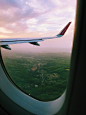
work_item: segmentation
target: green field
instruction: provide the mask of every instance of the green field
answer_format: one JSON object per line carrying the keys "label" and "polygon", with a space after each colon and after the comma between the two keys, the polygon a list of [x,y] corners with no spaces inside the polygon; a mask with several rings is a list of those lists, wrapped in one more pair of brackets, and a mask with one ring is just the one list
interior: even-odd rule
{"label": "green field", "polygon": [[65,91],[67,84],[69,74],[70,64],[70,54],[66,53],[40,53],[36,54],[30,54],[20,55],[22,54],[11,56],[3,56],[4,58],[4,63],[7,70],[7,71],[14,82],[21,90],[25,92],[29,95],[39,100],[45,101],[49,101],[54,100],[61,96],[64,91]]}

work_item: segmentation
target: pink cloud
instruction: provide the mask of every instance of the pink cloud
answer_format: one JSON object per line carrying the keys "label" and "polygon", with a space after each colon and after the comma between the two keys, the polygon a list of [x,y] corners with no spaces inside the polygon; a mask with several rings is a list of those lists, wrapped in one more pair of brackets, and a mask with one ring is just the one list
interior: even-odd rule
{"label": "pink cloud", "polygon": [[[39,36],[43,35],[44,36],[53,35],[55,32],[57,35],[57,30],[58,32],[61,27],[61,30],[63,26],[69,21],[74,18],[74,15],[72,10],[70,11],[66,9],[70,8],[74,9],[74,2],[70,4],[72,4],[72,6],[69,5],[70,1],[68,2],[61,1],[61,0],[57,2],[57,0],[0,0],[0,27],[4,27],[6,30],[14,32],[12,33],[4,33],[5,36],[14,37],[28,37],[32,35],[32,37],[35,36]],[[38,21],[34,24],[35,23],[27,24],[27,22],[28,20],[32,20],[35,19]],[[1,31],[0,33],[3,34]],[[33,34],[34,32],[34,36]]]}

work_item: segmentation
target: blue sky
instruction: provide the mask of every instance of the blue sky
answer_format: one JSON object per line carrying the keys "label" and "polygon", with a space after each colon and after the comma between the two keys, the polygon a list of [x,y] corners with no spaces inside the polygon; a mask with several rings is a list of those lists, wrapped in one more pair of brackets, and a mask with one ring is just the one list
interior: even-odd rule
{"label": "blue sky", "polygon": [[[70,21],[72,22],[72,23],[69,28],[64,37],[57,39],[49,40],[43,41],[45,42],[40,42],[40,49],[44,47],[45,48],[67,48],[71,49],[73,38],[74,29],[75,17],[76,5],[76,1],[74,0],[70,1],[72,0],[0,0],[0,37],[1,39],[8,38],[21,38],[41,37],[54,36],[58,33],[59,33],[62,28]],[[14,49],[19,49],[23,47],[24,48],[29,49],[27,48],[33,49],[35,46],[30,45],[26,44],[21,44],[17,45],[9,45]],[[38,51],[38,48],[37,49]]]}

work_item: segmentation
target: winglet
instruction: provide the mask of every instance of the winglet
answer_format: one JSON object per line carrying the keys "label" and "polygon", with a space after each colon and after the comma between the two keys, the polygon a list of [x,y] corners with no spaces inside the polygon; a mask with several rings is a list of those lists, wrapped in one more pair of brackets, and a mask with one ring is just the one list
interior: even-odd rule
{"label": "winglet", "polygon": [[59,36],[59,37],[64,35],[66,31],[71,23],[70,21],[62,30],[58,35],[55,36]]}

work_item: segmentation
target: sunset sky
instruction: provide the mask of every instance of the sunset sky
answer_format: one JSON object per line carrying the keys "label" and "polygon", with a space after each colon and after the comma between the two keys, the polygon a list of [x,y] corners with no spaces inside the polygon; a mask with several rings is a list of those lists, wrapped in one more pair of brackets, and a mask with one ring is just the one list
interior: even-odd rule
{"label": "sunset sky", "polygon": [[[76,0],[37,0],[0,0],[0,39],[13,38],[22,38],[41,37],[45,37],[49,36],[51,37],[57,35],[66,24],[70,21],[72,22],[65,35],[61,38],[49,40],[46,40],[42,42],[39,42],[40,46],[39,45],[40,49],[43,48],[56,48],[56,49],[60,48],[67,49],[71,49],[73,38],[74,29],[76,6]],[[21,50],[32,49],[34,48],[38,50],[38,47],[36,46],[32,46],[31,44],[27,43],[28,44],[24,44],[10,45],[10,46],[13,50],[16,49],[20,51]]]}

